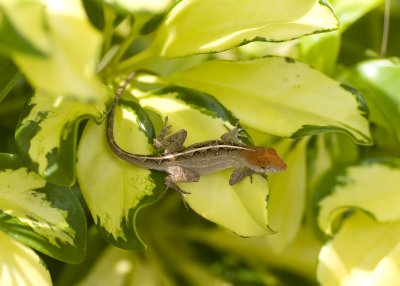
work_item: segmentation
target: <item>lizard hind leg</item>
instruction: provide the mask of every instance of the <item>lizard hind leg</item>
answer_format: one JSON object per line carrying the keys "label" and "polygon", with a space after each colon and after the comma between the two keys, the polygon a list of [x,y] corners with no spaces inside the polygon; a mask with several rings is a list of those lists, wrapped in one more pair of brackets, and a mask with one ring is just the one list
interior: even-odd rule
{"label": "lizard hind leg", "polygon": [[200,177],[200,175],[196,172],[190,169],[185,168],[178,166],[173,166],[168,168],[168,171],[169,175],[165,178],[164,182],[167,187],[176,190],[181,196],[183,200],[185,194],[190,194],[190,193],[183,190],[175,183],[180,182],[195,182],[199,181]]}
{"label": "lizard hind leg", "polygon": [[169,170],[170,174],[166,177],[164,181],[167,188],[168,189],[169,188],[173,189],[178,192],[184,205],[187,210],[188,206],[185,200],[185,195],[190,194],[190,193],[183,190],[175,183],[178,182],[196,182],[199,180],[200,176],[195,172],[191,170],[185,169],[181,167],[176,166]]}
{"label": "lizard hind leg", "polygon": [[179,151],[183,149],[183,145],[186,139],[187,135],[187,131],[183,129],[180,130],[170,135],[171,131],[170,132],[171,126],[172,125],[168,125],[168,117],[165,117],[165,120],[162,129],[160,133],[153,141],[153,146],[156,150],[160,150],[164,151],[165,154],[167,154]]}

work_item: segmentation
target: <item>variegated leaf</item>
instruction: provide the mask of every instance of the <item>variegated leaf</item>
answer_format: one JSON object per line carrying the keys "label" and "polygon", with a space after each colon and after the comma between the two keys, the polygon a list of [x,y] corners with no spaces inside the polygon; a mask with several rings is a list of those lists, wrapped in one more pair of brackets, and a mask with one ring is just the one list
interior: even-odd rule
{"label": "variegated leaf", "polygon": [[[396,159],[366,161],[359,165],[350,166],[345,169],[327,175],[318,192],[319,197],[324,197],[318,202],[319,209],[318,222],[321,229],[326,233],[330,235],[334,232],[334,226],[337,221],[342,219],[344,214],[350,209],[360,209],[370,214],[379,222],[391,222],[400,220],[400,209],[396,207],[400,202],[400,161]],[[330,185],[329,189],[323,188]],[[366,178],[372,178],[367,181]]]}
{"label": "variegated leaf", "polygon": [[0,154],[0,230],[6,233],[17,240],[33,248],[57,259],[71,263],[80,263],[85,255],[86,231],[86,218],[79,201],[70,189],[53,185],[48,183],[35,173],[26,168],[17,155]]}
{"label": "variegated leaf", "polygon": [[236,62],[216,60],[205,62],[185,71],[173,74],[167,78],[171,83],[199,90],[212,95],[239,118],[242,123],[250,127],[273,135],[297,138],[301,136],[333,131],[347,133],[357,144],[371,144],[365,103],[359,94],[353,90],[345,87],[305,64],[288,58],[272,57]]}
{"label": "variegated leaf", "polygon": [[82,119],[90,117],[98,121],[102,120],[106,114],[108,105],[105,99],[97,104],[92,104],[84,103],[66,98],[61,96],[56,98],[44,93],[38,92],[27,101],[22,113],[22,117],[16,132],[16,142],[23,157],[30,163],[30,167],[51,182],[61,185],[69,186],[73,184],[75,180],[75,174],[77,131],[78,126]]}
{"label": "variegated leaf", "polygon": [[[78,151],[77,175],[84,198],[101,233],[107,241],[119,247],[133,250],[142,249],[144,245],[136,232],[135,219],[138,211],[145,206],[152,203],[162,195],[165,189],[163,182],[163,175],[158,172],[154,172],[131,165],[118,158],[109,148],[106,141],[106,135],[105,124],[99,125],[89,122],[82,135]],[[123,101],[123,108],[117,108],[115,116],[115,138],[119,145],[124,149],[130,152],[148,154],[153,152],[149,143],[154,134],[151,124],[147,116],[134,101]]]}
{"label": "variegated leaf", "polygon": [[356,213],[346,218],[339,232],[332,239],[324,245],[319,255],[317,273],[318,281],[323,285],[329,286],[344,285],[397,285],[400,280],[400,244],[398,239],[400,235],[400,225],[399,221],[388,223],[379,223],[375,221],[369,216],[360,213]]}
{"label": "variegated leaf", "polygon": [[177,4],[169,14],[160,28],[154,46],[163,57],[178,57],[193,54],[217,52],[233,48],[256,40],[276,42],[289,40],[310,34],[333,30],[338,27],[337,19],[328,5],[324,1],[308,0],[299,1],[293,0],[278,1],[268,0],[253,0],[249,1],[221,0],[217,1],[209,0],[184,0]]}

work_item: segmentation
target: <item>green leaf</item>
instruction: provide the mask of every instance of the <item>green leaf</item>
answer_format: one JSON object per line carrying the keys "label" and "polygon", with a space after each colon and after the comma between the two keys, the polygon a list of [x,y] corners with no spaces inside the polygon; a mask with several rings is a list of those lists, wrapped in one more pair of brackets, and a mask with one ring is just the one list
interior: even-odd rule
{"label": "green leaf", "polygon": [[[271,192],[269,199],[269,217],[272,228],[278,230],[275,235],[267,237],[267,241],[276,252],[281,252],[287,248],[295,239],[302,223],[305,208],[306,196],[306,161],[308,137],[296,142],[288,148],[285,146],[293,142],[283,141],[275,147],[289,168],[285,172],[269,177],[269,181]],[[284,153],[282,149],[287,149]]]}
{"label": "green leaf", "polygon": [[334,230],[333,224],[339,219],[350,209],[360,209],[370,214],[379,222],[390,222],[400,220],[400,211],[397,205],[400,204],[400,160],[394,159],[367,161],[360,165],[350,166],[338,173],[330,174],[326,179],[324,186],[330,185],[330,190],[319,190],[320,196],[327,193],[319,202],[319,213],[318,220],[320,228],[327,234],[332,234]]}
{"label": "green leaf", "polygon": [[377,132],[376,140],[378,145],[388,147],[398,153],[398,144],[400,144],[400,97],[398,91],[400,88],[400,82],[397,80],[400,76],[400,63],[398,59],[383,59],[381,60],[372,60],[363,62],[357,65],[355,70],[351,76],[350,80],[362,91],[371,113],[371,121],[377,125],[376,134]]}
{"label": "green leaf", "polygon": [[0,43],[0,52],[7,54],[11,54],[19,53],[42,57],[48,54],[49,48],[49,44],[46,40],[45,31],[46,28],[42,18],[44,14],[44,5],[38,1],[2,1],[0,4],[0,36],[2,40]]}
{"label": "green leaf", "polygon": [[0,154],[1,163],[0,168],[0,230],[26,245],[57,259],[70,263],[79,263],[84,259],[86,238],[86,218],[79,201],[74,195],[70,189],[49,184],[35,173],[28,170],[17,156],[8,154]]}
{"label": "green leaf", "polygon": [[178,3],[173,9],[160,27],[154,46],[163,57],[178,57],[193,54],[217,52],[233,48],[256,40],[276,42],[289,40],[310,34],[337,29],[338,22],[330,8],[324,1],[307,0],[303,1],[287,0],[278,2],[270,0],[253,0],[249,1],[223,0],[216,1],[210,0],[189,0]]}
{"label": "green leaf", "polygon": [[102,1],[94,0],[82,0],[82,4],[85,9],[85,11],[92,25],[98,29],[98,30],[103,31],[105,25],[105,21],[104,16],[105,16],[104,7],[101,2]]}
{"label": "green leaf", "polygon": [[54,285],[63,286],[67,286],[76,285],[78,281],[82,279],[87,273],[91,268],[96,261],[100,258],[103,251],[109,244],[106,243],[99,234],[95,225],[89,227],[88,231],[86,256],[84,261],[79,264],[68,264],[64,265],[53,282]]}
{"label": "green leaf", "polygon": [[56,2],[48,0],[40,2],[36,1],[19,1],[9,1],[1,6],[7,13],[14,28],[42,53],[33,53],[11,47],[7,50],[13,60],[37,91],[52,95],[55,97],[64,96],[87,102],[97,102],[102,100],[105,92],[96,74],[96,65],[101,49],[101,34],[90,25],[80,0],[61,0]]}
{"label": "green leaf", "polygon": [[10,238],[2,232],[0,232],[0,250],[1,254],[0,259],[1,270],[0,275],[0,285],[36,285],[51,286],[52,283],[49,271],[36,253],[31,249]]}
{"label": "green leaf", "polygon": [[336,15],[338,18],[340,25],[340,32],[344,32],[347,28],[363,16],[379,6],[384,3],[384,0],[354,0],[350,1],[344,0],[331,0],[330,2]]}
{"label": "green leaf", "polygon": [[368,122],[365,117],[367,112],[363,99],[354,91],[343,86],[303,63],[286,58],[271,57],[248,61],[234,62],[217,60],[205,62],[191,69],[171,75],[167,80],[175,84],[199,90],[212,95],[239,118],[243,124],[255,129],[274,135],[296,138],[302,136],[333,131],[347,133],[357,144],[371,144],[371,140],[368,127]]}
{"label": "green leaf", "polygon": [[329,75],[333,73],[335,69],[338,56],[340,51],[341,45],[341,39],[339,31],[333,31],[335,32],[320,34],[312,35],[303,38],[299,40],[300,47],[301,51],[301,55],[299,59],[306,62],[315,68]]}
{"label": "green leaf", "polygon": [[75,181],[75,175],[77,130],[80,122],[85,118],[93,118],[99,122],[104,118],[107,112],[107,105],[106,98],[97,104],[90,104],[68,99],[63,97],[54,97],[42,92],[38,92],[29,98],[25,107],[22,113],[22,117],[16,131],[16,143],[24,159],[29,162],[30,169],[31,168],[49,181],[60,185],[71,186]]}
{"label": "green leaf", "polygon": [[0,57],[0,103],[13,87],[20,76],[20,73],[17,67],[10,60]]}
{"label": "green leaf", "polygon": [[307,188],[308,194],[307,198],[306,215],[307,225],[311,227],[314,233],[322,240],[326,239],[326,235],[321,230],[318,224],[318,211],[319,213],[318,201],[326,195],[332,187],[332,176],[341,171],[348,165],[357,163],[359,158],[359,147],[353,143],[348,136],[338,133],[329,133],[313,136],[310,140],[307,152]]}
{"label": "green leaf", "polygon": [[333,239],[323,246],[319,256],[317,275],[319,282],[323,285],[395,285],[400,279],[400,244],[398,238],[400,235],[400,224],[398,221],[391,223],[380,224],[364,214],[356,213],[347,218],[343,224],[339,232],[335,235]]}
{"label": "green leaf", "polygon": [[[244,260],[254,262],[250,265],[269,265],[268,270],[275,269],[284,270],[281,274],[287,277],[287,272],[296,273],[301,273],[303,277],[306,277],[311,280],[315,279],[315,270],[316,262],[321,247],[319,242],[310,230],[303,227],[300,229],[296,238],[288,248],[282,252],[277,253],[275,249],[271,248],[264,237],[258,238],[246,238],[240,237],[228,231],[216,228],[212,228],[186,227],[183,233],[185,237],[189,236],[193,241],[202,243],[199,245],[209,245],[210,247],[226,254],[224,257],[232,257],[233,253]],[[310,283],[300,284],[298,280],[287,280],[279,285],[315,285]],[[265,283],[260,285],[270,285],[265,279]],[[266,277],[272,277],[270,272]],[[289,282],[297,282],[294,284]]]}
{"label": "green leaf", "polygon": [[[106,135],[105,124],[99,125],[89,122],[83,132],[79,146],[78,153],[77,174],[82,193],[100,232],[107,241],[121,248],[136,250],[144,248],[144,244],[136,232],[135,218],[141,208],[156,201],[164,192],[163,177],[162,173],[140,168],[120,160],[110,149],[106,141]],[[154,136],[152,126],[147,116],[135,102],[131,100],[123,102],[122,108],[116,108],[114,127],[116,142],[125,150],[134,153],[148,154],[153,152],[149,142]]]}
{"label": "green leaf", "polygon": [[[227,130],[223,125],[224,123],[233,127],[238,123],[238,119],[214,97],[208,94],[195,90],[177,86],[170,86],[162,89],[152,91],[139,98],[139,102],[143,107],[148,108],[156,112],[161,113],[163,118],[168,115],[179,119],[177,124],[183,124],[180,122],[185,122],[192,131],[186,140],[186,145],[196,143],[202,140],[207,140],[207,136],[213,135],[218,137]],[[203,127],[207,126],[214,130],[210,132]],[[218,121],[212,119],[219,119],[225,122]],[[172,124],[172,130],[179,131],[174,129],[174,125]]]}
{"label": "green leaf", "polygon": [[341,46],[341,41],[342,33],[351,25],[366,14],[380,5],[385,1],[381,0],[355,0],[351,1],[343,0],[332,0],[330,2],[339,21],[340,25],[338,30],[334,32],[312,35],[303,38],[299,40],[302,53],[300,59],[306,61],[312,66],[327,74],[331,74],[334,72],[337,59]]}
{"label": "green leaf", "polygon": [[[252,185],[249,178],[236,185],[229,186],[230,169],[201,177],[199,182],[177,184],[191,194],[185,195],[185,200],[194,211],[205,218],[229,229],[242,236],[258,236],[273,233],[268,225],[267,208],[268,186],[267,181],[259,176],[254,176]],[[226,132],[224,124],[231,127],[235,125],[237,121],[228,110],[211,96],[200,92],[184,88],[174,87],[169,87],[146,95],[140,98],[140,104],[144,107],[150,109],[167,116],[174,132],[182,128],[188,131],[187,145],[219,137]]]}
{"label": "green leaf", "polygon": [[105,3],[119,8],[129,12],[132,13],[148,12],[153,13],[160,13],[164,11],[173,1],[171,0],[137,0],[133,1],[129,0],[103,0],[101,1]]}
{"label": "green leaf", "polygon": [[322,134],[311,138],[308,150],[307,183],[311,193],[315,191],[319,181],[323,178],[326,173],[333,169],[341,169],[347,165],[356,163],[358,159],[359,153],[358,147],[346,136],[344,134],[336,133],[338,134],[331,133],[326,134]]}

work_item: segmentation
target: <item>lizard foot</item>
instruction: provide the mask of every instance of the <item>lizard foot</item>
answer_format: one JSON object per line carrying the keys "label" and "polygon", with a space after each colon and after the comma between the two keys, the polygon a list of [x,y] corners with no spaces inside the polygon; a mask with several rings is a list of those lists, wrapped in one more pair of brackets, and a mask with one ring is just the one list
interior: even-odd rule
{"label": "lizard foot", "polygon": [[229,183],[231,186],[238,183],[247,177],[250,177],[250,182],[252,183],[253,180],[252,175],[256,173],[256,172],[247,167],[243,167],[239,168],[236,168],[232,173],[230,178]]}
{"label": "lizard foot", "polygon": [[229,143],[233,142],[236,143],[240,143],[239,138],[240,137],[246,137],[243,135],[239,133],[245,130],[245,128],[241,127],[239,127],[239,123],[234,127],[236,128],[230,129],[228,126],[224,125],[228,132],[223,134],[221,137],[222,140]]}

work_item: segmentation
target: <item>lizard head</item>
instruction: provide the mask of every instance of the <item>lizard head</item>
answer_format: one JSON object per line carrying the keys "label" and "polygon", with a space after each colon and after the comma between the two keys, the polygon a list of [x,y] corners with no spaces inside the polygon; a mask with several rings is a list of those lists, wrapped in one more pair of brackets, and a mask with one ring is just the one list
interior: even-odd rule
{"label": "lizard head", "polygon": [[269,147],[262,147],[254,146],[251,151],[245,151],[245,157],[249,163],[253,164],[258,169],[262,169],[257,171],[267,172],[271,173],[272,172],[278,172],[286,170],[287,167],[285,163],[279,156],[277,152],[273,148]]}

